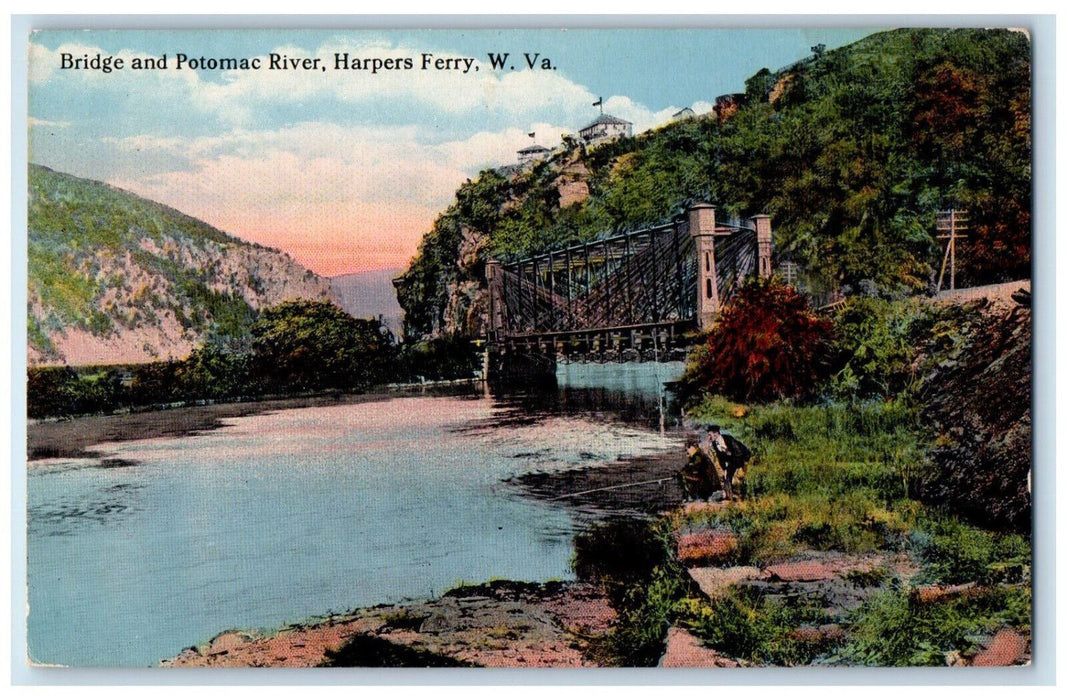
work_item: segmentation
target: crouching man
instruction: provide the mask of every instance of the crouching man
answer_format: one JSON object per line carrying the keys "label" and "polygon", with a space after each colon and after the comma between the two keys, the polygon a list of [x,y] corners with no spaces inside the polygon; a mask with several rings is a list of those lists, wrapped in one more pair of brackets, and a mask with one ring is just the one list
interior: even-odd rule
{"label": "crouching man", "polygon": [[687,438],[685,443],[686,461],[678,476],[684,496],[686,501],[699,500],[711,500],[717,495],[721,495],[723,487],[718,471],[709,457],[699,446],[697,437],[693,436]]}

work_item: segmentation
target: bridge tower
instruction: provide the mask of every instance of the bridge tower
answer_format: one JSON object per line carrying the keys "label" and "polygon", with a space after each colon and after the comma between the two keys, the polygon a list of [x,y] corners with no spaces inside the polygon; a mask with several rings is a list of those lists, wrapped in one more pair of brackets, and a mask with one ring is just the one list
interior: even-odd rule
{"label": "bridge tower", "polygon": [[692,205],[689,211],[689,232],[694,241],[697,260],[697,322],[700,331],[709,331],[720,309],[720,301],[715,256],[715,209],[713,205],[705,203]]}
{"label": "bridge tower", "polygon": [[752,217],[756,230],[758,266],[757,269],[759,277],[763,278],[770,277],[772,273],[771,263],[772,247],[772,234],[770,217],[765,214],[760,214]]}
{"label": "bridge tower", "polygon": [[[697,308],[696,317],[698,328],[702,331],[709,331],[721,308],[719,277],[715,255],[715,236],[733,236],[737,228],[730,226],[717,227],[715,206],[707,203],[698,203],[689,208],[688,217],[689,232],[693,239],[697,261]],[[751,222],[755,230],[756,244],[756,272],[762,279],[772,275],[771,263],[772,245],[771,221],[769,215],[761,214],[753,217]]]}

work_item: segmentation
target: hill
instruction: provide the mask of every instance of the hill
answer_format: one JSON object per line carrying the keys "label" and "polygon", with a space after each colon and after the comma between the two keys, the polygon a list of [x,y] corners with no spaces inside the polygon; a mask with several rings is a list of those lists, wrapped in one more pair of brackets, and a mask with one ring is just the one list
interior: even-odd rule
{"label": "hill", "polygon": [[392,281],[402,270],[374,270],[337,276],[328,279],[342,309],[356,318],[375,318],[381,315],[386,326],[396,335],[401,331],[403,311],[398,302]]}
{"label": "hill", "polygon": [[993,283],[1030,277],[1030,43],[1024,32],[1000,29],[908,29],[879,33],[830,52],[817,47],[812,56],[785,68],[756,72],[712,113],[590,149],[570,138],[550,158],[525,169],[489,169],[460,187],[453,202],[436,220],[397,288],[408,337],[481,334],[484,323],[484,262],[491,256],[506,259],[665,221],[694,201],[713,201],[729,215],[772,215],[776,261],[796,263],[813,289],[895,296],[925,291],[936,276],[941,251],[934,232],[937,210],[968,209],[972,228],[958,260],[957,282],[963,285]]}
{"label": "hill", "polygon": [[180,212],[100,182],[83,179],[31,164],[29,170],[28,252],[28,361],[30,366],[132,363],[187,356],[203,340],[240,344],[256,310],[290,298],[331,299],[329,284],[279,251],[244,242]]}

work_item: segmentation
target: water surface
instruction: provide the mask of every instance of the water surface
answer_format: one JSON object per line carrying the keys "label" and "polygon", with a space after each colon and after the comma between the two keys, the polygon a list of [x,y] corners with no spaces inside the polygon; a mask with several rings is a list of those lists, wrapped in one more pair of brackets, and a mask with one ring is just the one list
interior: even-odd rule
{"label": "water surface", "polygon": [[[226,420],[223,428],[198,435],[97,445],[101,460],[44,460],[31,463],[28,478],[29,647],[32,660],[49,664],[148,666],[227,629],[268,629],[355,607],[436,595],[459,583],[501,578],[541,580],[570,578],[571,538],[578,524],[565,508],[524,498],[500,482],[527,471],[593,465],[670,448],[674,439],[645,427],[603,418],[598,411],[533,410],[483,397],[402,397],[381,402],[292,409]],[[520,413],[530,420],[508,420]]]}

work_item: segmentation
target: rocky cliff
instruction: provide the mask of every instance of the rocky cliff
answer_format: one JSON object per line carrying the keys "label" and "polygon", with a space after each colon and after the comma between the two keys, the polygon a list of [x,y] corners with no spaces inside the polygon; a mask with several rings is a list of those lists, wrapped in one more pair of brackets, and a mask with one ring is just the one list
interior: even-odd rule
{"label": "rocky cliff", "polygon": [[132,363],[183,357],[203,341],[238,342],[256,310],[290,298],[333,299],[329,284],[281,252],[242,241],[175,210],[99,182],[78,178],[31,164],[29,174],[27,359],[30,365]]}

